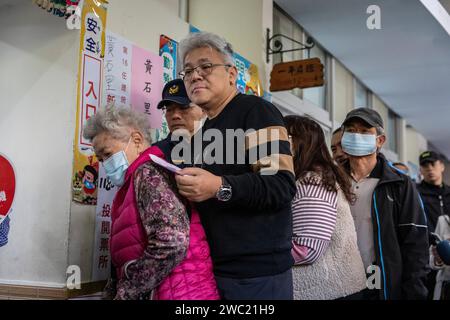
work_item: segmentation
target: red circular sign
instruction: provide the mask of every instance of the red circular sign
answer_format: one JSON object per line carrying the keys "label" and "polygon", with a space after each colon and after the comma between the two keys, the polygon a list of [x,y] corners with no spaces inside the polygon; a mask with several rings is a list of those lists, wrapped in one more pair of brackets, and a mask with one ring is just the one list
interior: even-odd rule
{"label": "red circular sign", "polygon": [[15,191],[16,182],[15,177],[14,170],[11,164],[4,156],[0,155],[0,220],[2,220],[10,211],[13,202]]}

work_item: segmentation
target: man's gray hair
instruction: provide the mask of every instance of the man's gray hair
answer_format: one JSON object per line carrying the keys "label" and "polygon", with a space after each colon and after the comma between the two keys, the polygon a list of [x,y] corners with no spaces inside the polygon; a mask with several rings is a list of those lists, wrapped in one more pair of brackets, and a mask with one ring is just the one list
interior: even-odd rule
{"label": "man's gray hair", "polygon": [[83,131],[83,137],[91,142],[98,134],[105,132],[110,135],[115,139],[126,142],[130,138],[132,131],[138,131],[143,135],[145,140],[151,145],[151,138],[150,125],[147,117],[143,113],[134,111],[130,108],[108,105],[107,107],[100,110],[93,116],[88,119]]}
{"label": "man's gray hair", "polygon": [[378,136],[383,135],[385,135],[384,127],[383,129],[381,126],[377,126],[376,129],[377,134]]}
{"label": "man's gray hair", "polygon": [[223,56],[225,64],[235,65],[233,56],[234,52],[230,43],[227,42],[224,38],[217,35],[213,33],[207,32],[198,32],[196,33],[192,33],[190,34],[180,42],[179,53],[180,60],[183,66],[187,54],[193,50],[207,47],[213,49],[217,51]]}

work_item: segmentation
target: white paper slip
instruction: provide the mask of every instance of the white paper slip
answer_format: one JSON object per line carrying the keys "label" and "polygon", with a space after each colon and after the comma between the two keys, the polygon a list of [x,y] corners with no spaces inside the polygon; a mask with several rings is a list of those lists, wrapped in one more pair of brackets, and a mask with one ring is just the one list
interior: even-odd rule
{"label": "white paper slip", "polygon": [[163,167],[172,172],[176,173],[182,169],[170,163],[159,157],[152,154],[149,154],[150,157],[153,162]]}

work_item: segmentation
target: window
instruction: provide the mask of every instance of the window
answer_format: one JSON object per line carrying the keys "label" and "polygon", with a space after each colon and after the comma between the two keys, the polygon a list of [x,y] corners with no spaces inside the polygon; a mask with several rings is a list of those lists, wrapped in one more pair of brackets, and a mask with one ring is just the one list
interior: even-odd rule
{"label": "window", "polygon": [[[326,109],[326,103],[325,99],[326,95],[326,87],[325,83],[323,86],[303,89],[303,98],[309,101],[323,109]],[[317,44],[310,50],[310,58],[315,58],[315,57],[319,58],[324,66],[324,69],[326,68],[326,54],[324,50]],[[308,53],[306,49],[304,52],[304,59],[308,59]],[[308,36],[305,33],[304,42],[305,43]],[[326,74],[324,70],[324,75]]]}
{"label": "window", "polygon": [[369,97],[368,90],[361,82],[356,79],[354,81],[354,106],[355,108],[362,107],[369,107]]}
{"label": "window", "polygon": [[388,119],[386,128],[387,142],[388,146],[387,147],[392,151],[397,152],[397,120],[398,116],[393,112],[389,109],[388,115]]}
{"label": "window", "polygon": [[[276,6],[274,6],[273,15],[273,33],[270,35],[278,34],[282,34],[302,43],[306,43],[307,35],[299,24]],[[326,109],[326,83],[325,86],[302,89],[296,88],[291,90],[291,93],[300,98],[306,100],[323,109]],[[308,59],[308,50],[301,50],[303,51],[288,52],[281,54],[277,54],[271,55],[273,64],[304,59]],[[327,54],[320,45],[316,41],[316,45],[310,50],[310,58],[319,57],[325,69],[324,73],[326,76],[327,60]],[[289,40],[284,38],[277,38],[283,45],[283,50],[287,50],[295,48],[297,44],[293,43]]]}

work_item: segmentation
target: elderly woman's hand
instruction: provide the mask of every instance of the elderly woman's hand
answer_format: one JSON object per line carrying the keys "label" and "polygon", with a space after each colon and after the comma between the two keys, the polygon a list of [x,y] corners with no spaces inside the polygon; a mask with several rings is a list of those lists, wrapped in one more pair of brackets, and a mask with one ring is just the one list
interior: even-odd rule
{"label": "elderly woman's hand", "polygon": [[207,200],[215,197],[217,192],[222,184],[222,178],[211,173],[203,169],[197,168],[186,168],[179,171],[175,176],[175,177],[180,194],[185,197],[189,200],[195,202],[199,202]]}

